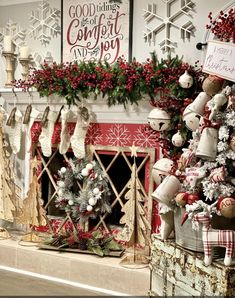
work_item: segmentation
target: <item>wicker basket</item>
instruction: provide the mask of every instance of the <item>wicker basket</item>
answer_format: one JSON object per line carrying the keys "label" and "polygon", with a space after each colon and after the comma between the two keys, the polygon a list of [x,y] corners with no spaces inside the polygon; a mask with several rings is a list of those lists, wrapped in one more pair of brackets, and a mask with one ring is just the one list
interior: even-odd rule
{"label": "wicker basket", "polygon": [[182,227],[181,224],[181,220],[185,212],[185,208],[177,208],[177,210],[174,216],[175,232],[175,240],[177,244],[187,249],[189,249],[198,252],[203,252],[202,231],[202,226],[199,222],[199,230],[197,231],[193,230],[191,220],[186,220]]}

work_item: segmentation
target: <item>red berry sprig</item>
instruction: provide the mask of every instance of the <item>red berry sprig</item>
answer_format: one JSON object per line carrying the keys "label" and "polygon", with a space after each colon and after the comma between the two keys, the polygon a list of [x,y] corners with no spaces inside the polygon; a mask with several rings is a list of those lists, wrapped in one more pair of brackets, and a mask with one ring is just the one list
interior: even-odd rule
{"label": "red berry sprig", "polygon": [[211,31],[219,40],[224,42],[228,42],[233,41],[231,42],[235,43],[235,9],[231,8],[226,14],[222,10],[216,20],[212,18],[212,12],[209,13],[208,17],[210,21],[210,24],[206,25],[206,29],[211,29]]}

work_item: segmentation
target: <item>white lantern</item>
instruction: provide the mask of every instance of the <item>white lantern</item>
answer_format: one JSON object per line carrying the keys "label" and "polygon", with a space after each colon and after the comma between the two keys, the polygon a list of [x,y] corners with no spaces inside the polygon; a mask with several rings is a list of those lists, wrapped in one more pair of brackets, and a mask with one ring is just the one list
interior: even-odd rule
{"label": "white lantern", "polygon": [[166,178],[164,177],[168,176],[170,172],[173,167],[174,163],[173,161],[167,158],[163,158],[159,160],[153,165],[152,174],[152,176],[156,184],[159,185],[162,181],[163,177]]}
{"label": "white lantern", "polygon": [[207,128],[204,128],[202,133],[200,139],[197,149],[196,154],[196,156],[202,159],[209,160],[215,160],[217,156],[217,152],[218,134],[218,130],[214,128],[210,127],[205,127]]}
{"label": "white lantern", "polygon": [[189,74],[187,70],[186,70],[183,75],[180,76],[179,81],[179,85],[183,88],[187,89],[191,87],[193,84],[193,77],[190,75]]}
{"label": "white lantern", "polygon": [[148,122],[151,128],[157,131],[163,131],[167,130],[170,126],[170,121],[171,119],[168,113],[161,109],[157,108],[155,108],[149,113],[148,118]]}
{"label": "white lantern", "polygon": [[183,145],[185,141],[180,132],[179,130],[177,133],[173,135],[172,140],[172,144],[177,147],[179,147],[183,146]]}
{"label": "white lantern", "polygon": [[189,110],[195,113],[202,115],[204,115],[205,111],[204,110],[207,103],[211,98],[209,95],[204,92],[200,92],[193,102],[189,105],[187,106],[188,110]]}
{"label": "white lantern", "polygon": [[171,202],[174,198],[176,194],[179,190],[181,186],[181,184],[179,180],[174,176],[172,175],[168,175],[152,194],[152,197],[158,201],[167,205],[168,206],[172,207],[172,202]]}
{"label": "white lantern", "polygon": [[183,120],[188,129],[190,129],[192,131],[196,131],[199,127],[200,115],[196,113],[191,111],[189,106],[188,105],[184,111],[183,116]]}

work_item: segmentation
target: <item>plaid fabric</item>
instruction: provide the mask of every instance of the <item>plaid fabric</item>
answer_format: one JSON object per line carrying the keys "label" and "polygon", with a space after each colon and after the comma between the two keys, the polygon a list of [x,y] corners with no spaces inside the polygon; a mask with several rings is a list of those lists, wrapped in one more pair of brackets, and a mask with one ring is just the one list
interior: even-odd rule
{"label": "plaid fabric", "polygon": [[205,256],[211,256],[213,246],[221,246],[226,247],[226,252],[225,256],[231,258],[233,255],[235,247],[235,231],[231,230],[222,230],[212,229],[210,226],[210,221],[209,216],[210,215],[199,213],[194,216],[194,220],[199,222],[203,224],[202,231],[202,237],[204,248],[204,252]]}

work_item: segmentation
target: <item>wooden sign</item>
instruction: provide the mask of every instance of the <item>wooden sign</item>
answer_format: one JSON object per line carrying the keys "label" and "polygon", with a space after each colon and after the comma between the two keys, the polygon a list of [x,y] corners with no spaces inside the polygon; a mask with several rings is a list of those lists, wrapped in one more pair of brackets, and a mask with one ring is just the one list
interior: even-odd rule
{"label": "wooden sign", "polygon": [[85,0],[64,0],[62,5],[63,17],[63,42],[62,46],[63,50],[63,61],[96,60],[106,61],[112,63],[116,61],[118,57],[123,55],[128,61],[130,54],[129,41],[131,40],[130,33],[131,6],[132,0],[122,0],[120,4],[119,1],[107,1],[93,0],[89,1]]}
{"label": "wooden sign", "polygon": [[218,76],[227,80],[235,82],[235,44],[216,41],[209,41],[207,47],[207,51],[206,56],[203,67],[203,71],[206,73]]}

